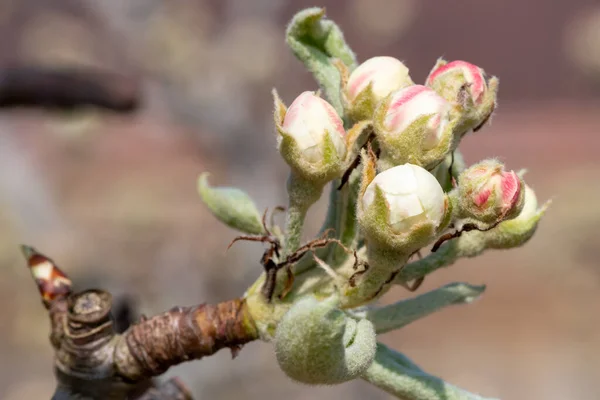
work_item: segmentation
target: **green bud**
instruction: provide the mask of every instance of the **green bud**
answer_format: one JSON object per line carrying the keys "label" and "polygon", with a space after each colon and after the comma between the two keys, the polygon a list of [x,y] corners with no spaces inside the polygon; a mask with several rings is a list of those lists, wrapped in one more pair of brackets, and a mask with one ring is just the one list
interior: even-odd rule
{"label": "green bud", "polygon": [[264,228],[261,221],[261,216],[251,198],[243,191],[239,189],[230,187],[214,188],[209,186],[207,179],[209,173],[202,173],[198,179],[198,191],[202,200],[208,207],[211,212],[222,222],[228,226],[239,231],[251,234],[260,234],[264,233]]}
{"label": "green bud", "polygon": [[333,297],[320,301],[311,296],[297,301],[283,317],[278,325],[274,341],[277,360],[281,368],[290,378],[303,383],[315,385],[322,384],[337,384],[358,378],[371,364],[374,358],[376,349],[376,335],[372,324],[366,319],[357,320],[350,317],[337,307],[338,301]]}

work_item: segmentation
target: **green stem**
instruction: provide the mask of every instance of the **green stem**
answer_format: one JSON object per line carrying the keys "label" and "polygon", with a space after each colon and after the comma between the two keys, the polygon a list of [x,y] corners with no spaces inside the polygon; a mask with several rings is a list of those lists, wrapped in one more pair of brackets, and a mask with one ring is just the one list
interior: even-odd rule
{"label": "green stem", "polygon": [[283,252],[283,257],[284,257],[294,252],[300,245],[305,217],[306,216],[307,208],[294,204],[290,204],[287,215],[286,223],[285,242]]}
{"label": "green stem", "polygon": [[[343,189],[344,202],[339,206],[341,207],[338,224],[339,233],[336,233],[343,245],[349,248],[355,248],[355,241],[358,235],[358,224],[356,210],[360,186],[361,168],[357,168],[352,174],[347,184]],[[331,263],[334,266],[338,266],[344,263],[348,256],[344,249],[339,247],[334,248]]]}
{"label": "green stem", "polygon": [[421,369],[404,356],[378,343],[377,350],[374,362],[363,375],[363,379],[398,398],[406,400],[485,400],[481,396],[471,393],[448,383],[437,377],[428,374]]}
{"label": "green stem", "polygon": [[305,218],[308,210],[320,197],[322,192],[323,186],[317,186],[312,182],[291,171],[287,184],[287,188],[289,200],[289,204],[286,221],[285,238],[282,257],[285,257],[293,252],[300,246]]}

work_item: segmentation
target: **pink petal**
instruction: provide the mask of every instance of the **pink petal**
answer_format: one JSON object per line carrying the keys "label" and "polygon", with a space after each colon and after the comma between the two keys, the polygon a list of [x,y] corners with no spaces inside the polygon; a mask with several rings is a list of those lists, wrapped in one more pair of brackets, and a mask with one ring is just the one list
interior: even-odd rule
{"label": "pink petal", "polygon": [[480,68],[473,64],[460,60],[453,61],[438,68],[430,74],[426,81],[426,85],[431,85],[432,82],[443,74],[457,68],[461,69],[467,81],[471,82],[470,91],[475,101],[478,101],[485,90],[486,86],[484,78]]}
{"label": "pink petal", "polygon": [[502,198],[502,202],[506,205],[510,205],[512,207],[518,200],[521,188],[521,183],[518,177],[515,172],[512,171],[504,174],[501,182]]}
{"label": "pink petal", "polygon": [[490,187],[476,194],[473,200],[476,206],[479,207],[483,206],[488,200],[490,196],[491,192],[491,191]]}

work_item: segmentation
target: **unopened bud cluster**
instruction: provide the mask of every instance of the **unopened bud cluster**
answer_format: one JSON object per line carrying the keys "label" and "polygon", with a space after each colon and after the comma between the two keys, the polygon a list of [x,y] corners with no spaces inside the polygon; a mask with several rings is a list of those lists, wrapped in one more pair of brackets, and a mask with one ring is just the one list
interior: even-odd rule
{"label": "unopened bud cluster", "polygon": [[[427,274],[454,263],[459,257],[473,257],[488,249],[519,247],[531,238],[545,209],[539,207],[534,193],[516,172],[505,169],[503,164],[492,158],[467,167],[457,148],[467,133],[478,130],[488,121],[496,106],[498,80],[470,62],[438,60],[423,83],[413,81],[408,67],[395,57],[378,56],[359,63],[335,24],[325,18],[323,9],[311,8],[298,13],[287,27],[286,42],[319,83],[320,90],[300,93],[287,107],[274,90],[274,123],[277,133],[277,149],[290,168],[287,190],[289,199],[284,229],[268,224],[245,193],[228,188],[211,189],[203,178],[199,182],[200,193],[213,212],[228,225],[253,236],[241,236],[236,239],[258,240],[269,246],[260,260],[266,271],[246,293],[245,301],[261,338],[274,341],[277,360],[287,375],[298,381],[313,384],[336,384],[361,377],[403,398],[452,399],[472,398],[444,390],[439,397],[428,389],[418,395],[409,390],[421,390],[423,371],[385,359],[391,356],[376,341],[376,335],[439,308],[430,303],[458,304],[484,288],[461,285],[445,288],[458,297],[422,296],[406,301],[406,315],[396,311],[362,310],[358,307],[371,304],[395,284],[414,290]],[[304,244],[303,224],[309,208],[321,197],[324,187],[331,182],[328,211],[319,236]],[[392,380],[397,369],[405,385],[398,389]],[[412,257],[423,253],[421,261]]]}

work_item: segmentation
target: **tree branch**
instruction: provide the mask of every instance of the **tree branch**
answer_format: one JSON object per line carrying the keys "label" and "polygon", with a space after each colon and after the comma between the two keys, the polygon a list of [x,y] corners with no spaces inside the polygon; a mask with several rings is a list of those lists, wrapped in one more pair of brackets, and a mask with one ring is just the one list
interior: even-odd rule
{"label": "tree branch", "polygon": [[258,338],[258,331],[249,313],[244,299],[234,299],[213,305],[203,304],[191,307],[177,307],[128,327],[121,335],[116,332],[114,320],[111,316],[112,296],[107,292],[100,290],[87,290],[80,293],[71,293],[71,282],[52,260],[28,246],[21,246],[46,307],[49,311],[51,326],[50,340],[55,350],[55,367],[58,386],[52,399],[128,399],[135,395],[139,399],[161,399],[184,400],[191,399],[191,395],[179,381],[168,381],[155,386],[152,379],[177,364],[211,355],[224,348],[230,348],[234,358],[243,345]]}
{"label": "tree branch", "polygon": [[60,67],[14,66],[0,69],[0,108],[6,108],[27,107],[49,109],[70,109],[88,106],[93,106],[121,113],[129,113],[140,107],[140,84],[136,79],[121,74],[88,67]]}

